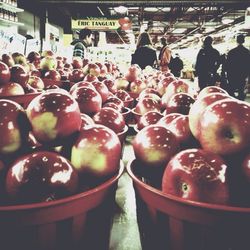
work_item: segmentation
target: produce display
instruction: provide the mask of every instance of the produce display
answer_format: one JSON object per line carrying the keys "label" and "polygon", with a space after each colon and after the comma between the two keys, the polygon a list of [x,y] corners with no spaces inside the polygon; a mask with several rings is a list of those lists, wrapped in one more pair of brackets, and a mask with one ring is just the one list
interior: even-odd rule
{"label": "produce display", "polygon": [[[128,67],[126,72],[122,73],[115,63],[109,62],[104,63],[87,61],[76,57],[70,63],[64,58],[56,55],[50,51],[45,51],[41,54],[32,52],[25,58],[22,54],[18,53],[11,55],[4,54],[0,63],[0,90],[2,101],[8,103],[8,97],[15,95],[24,95],[30,93],[40,93],[29,104],[26,109],[16,104],[28,125],[25,133],[16,125],[16,129],[9,140],[2,145],[1,155],[8,155],[8,161],[1,156],[2,164],[10,166],[17,157],[24,157],[21,153],[30,154],[34,151],[47,150],[66,158],[77,172],[80,178],[86,179],[84,175],[94,178],[107,178],[113,175],[118,170],[122,149],[122,144],[129,127],[134,128],[132,144],[136,159],[142,164],[142,176],[144,167],[148,185],[154,185],[161,189],[166,194],[170,193],[183,198],[216,203],[217,199],[205,200],[200,199],[201,195],[192,195],[188,193],[190,189],[181,174],[169,188],[171,173],[181,164],[174,158],[187,152],[194,157],[193,165],[185,168],[189,176],[198,175],[194,178],[202,186],[204,182],[204,176],[208,175],[210,179],[213,173],[209,173],[209,167],[218,159],[227,167],[218,168],[218,178],[222,178],[222,169],[228,184],[226,188],[228,192],[224,203],[238,205],[245,205],[249,202],[239,202],[234,199],[240,191],[234,184],[240,179],[243,184],[248,180],[247,173],[250,131],[250,107],[248,103],[236,100],[228,95],[226,91],[216,86],[211,86],[199,91],[189,82],[175,77],[169,72],[162,72],[149,66],[143,70],[137,65],[132,65]],[[150,179],[150,175],[154,176],[154,170],[158,179]],[[175,186],[185,189],[174,192]],[[26,147],[23,151],[22,144]],[[6,175],[6,170],[1,172]],[[6,105],[2,105],[3,111]],[[207,160],[211,158],[212,163]]]}

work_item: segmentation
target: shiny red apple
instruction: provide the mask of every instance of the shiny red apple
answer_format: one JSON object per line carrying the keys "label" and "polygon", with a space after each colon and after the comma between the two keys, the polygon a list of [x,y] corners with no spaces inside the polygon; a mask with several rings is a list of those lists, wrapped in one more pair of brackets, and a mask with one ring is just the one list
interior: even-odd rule
{"label": "shiny red apple", "polygon": [[72,148],[71,157],[71,161],[76,170],[81,174],[88,174],[91,176],[99,178],[111,176],[117,172],[119,168],[121,152],[121,144],[117,135],[112,130],[105,126],[96,124],[85,129],[81,131]]}
{"label": "shiny red apple", "polygon": [[24,88],[19,84],[14,82],[10,82],[1,86],[0,87],[0,96],[7,96],[20,95],[24,95],[25,93]]}
{"label": "shiny red apple", "polygon": [[221,204],[229,204],[230,197],[229,192],[229,183],[227,173],[228,167],[224,161],[219,155],[200,149],[186,149],[176,154],[166,166],[162,180],[162,189],[163,193],[173,195],[187,200],[210,203]]}
{"label": "shiny red apple", "polygon": [[45,201],[62,198],[73,194],[77,191],[78,185],[78,173],[67,159],[53,152],[43,151],[38,151],[18,158],[10,167],[7,174],[5,186],[7,195],[12,202],[22,204]]}
{"label": "shiny red apple", "polygon": [[11,74],[10,81],[18,83],[23,87],[25,88],[27,85],[29,79],[29,75],[28,73],[22,65],[17,65],[17,64],[12,67],[11,66],[10,72]]}
{"label": "shiny red apple", "polygon": [[41,143],[56,145],[60,144],[67,138],[76,132],[80,130],[81,124],[81,119],[80,112],[78,104],[65,90],[56,89],[52,89],[45,92],[34,98],[30,103],[27,108],[27,115],[29,119],[32,126],[33,133],[37,140]]}

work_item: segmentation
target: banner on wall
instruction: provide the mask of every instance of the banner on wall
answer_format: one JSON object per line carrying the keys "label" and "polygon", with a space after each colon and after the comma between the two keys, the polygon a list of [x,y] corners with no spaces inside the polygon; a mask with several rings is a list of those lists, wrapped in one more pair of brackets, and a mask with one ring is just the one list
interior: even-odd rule
{"label": "banner on wall", "polygon": [[72,29],[78,29],[88,28],[92,30],[102,31],[115,30],[119,29],[124,30],[130,30],[132,26],[132,21],[127,17],[122,17],[124,18],[117,19],[97,18],[93,18],[74,20],[72,18],[71,23]]}

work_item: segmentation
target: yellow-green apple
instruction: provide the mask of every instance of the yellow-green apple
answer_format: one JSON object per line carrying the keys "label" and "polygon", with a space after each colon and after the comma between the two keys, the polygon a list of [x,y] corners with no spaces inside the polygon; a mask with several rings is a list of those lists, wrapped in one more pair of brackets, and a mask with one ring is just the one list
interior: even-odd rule
{"label": "yellow-green apple", "polygon": [[29,77],[28,84],[29,85],[34,88],[37,89],[41,90],[44,89],[44,83],[42,79],[40,77],[32,75],[32,76]]}
{"label": "yellow-green apple", "polygon": [[207,106],[208,106],[216,101],[221,100],[226,98],[230,98],[231,97],[227,94],[219,92],[215,92],[213,93],[209,93],[203,97],[197,98],[190,108],[189,113],[189,126],[192,133],[195,137],[196,138],[198,138],[199,128],[199,120],[202,113],[203,113]]}
{"label": "yellow-green apple", "polygon": [[136,159],[138,160],[147,166],[154,167],[162,167],[166,165],[174,154],[178,151],[179,145],[176,137],[171,131],[164,127],[159,125],[150,125],[145,127],[136,134],[132,142],[133,147]]}
{"label": "yellow-green apple", "polygon": [[93,177],[99,178],[108,177],[112,176],[118,171],[119,167],[121,152],[121,144],[117,135],[109,128],[105,126],[96,124],[88,127],[86,129],[82,129],[75,142],[73,145],[71,153],[71,161],[76,170],[81,174],[87,174]]}
{"label": "yellow-green apple", "polygon": [[94,63],[90,63],[86,64],[83,68],[83,71],[86,76],[88,74],[91,75],[98,77],[100,74],[100,69],[98,65]]}
{"label": "yellow-green apple", "polygon": [[26,65],[27,63],[26,56],[25,58],[24,54],[18,52],[14,52],[13,54],[12,52],[12,57],[15,63],[15,64]]}
{"label": "yellow-green apple", "polygon": [[1,136],[0,145],[0,154],[5,155],[14,153],[20,150],[25,141],[28,137],[28,133],[30,129],[30,126],[25,111],[23,107],[17,103],[13,101],[5,99],[0,99],[0,138]]}
{"label": "yellow-green apple", "polygon": [[0,87],[0,96],[7,96],[20,95],[24,95],[25,93],[24,88],[19,84],[14,82],[10,82],[1,86]]}
{"label": "yellow-green apple", "polygon": [[4,84],[9,82],[10,80],[11,75],[10,70],[8,66],[8,65],[3,62],[0,61],[0,85]]}
{"label": "yellow-green apple", "polygon": [[51,89],[39,95],[32,100],[29,104],[26,111],[29,119],[32,126],[32,130],[34,135],[39,142],[43,144],[55,145],[59,145],[65,140],[76,132],[80,130],[81,124],[81,117],[79,108],[78,104],[75,99],[68,94],[67,91],[60,89]]}
{"label": "yellow-green apple", "polygon": [[79,106],[81,113],[84,113],[89,115],[92,116],[100,110],[102,106],[102,100],[101,96],[94,88],[84,87],[77,87],[71,92],[71,96],[76,100]]}
{"label": "yellow-green apple", "polygon": [[47,56],[51,57],[55,57],[55,53],[53,51],[49,50],[44,50],[43,52],[42,50],[41,57],[47,57]]}
{"label": "yellow-green apple", "polygon": [[42,58],[40,62],[40,66],[41,70],[47,71],[48,70],[53,70],[53,69],[55,70],[57,66],[57,62],[56,58],[55,58],[51,56],[47,56],[43,58]]}
{"label": "yellow-green apple", "polygon": [[222,158],[217,154],[200,149],[186,149],[176,154],[167,165],[164,172],[162,180],[162,190],[164,194],[171,195],[194,201],[219,204],[229,204],[230,199],[229,190],[229,183],[227,173],[228,167]]}
{"label": "yellow-green apple", "polygon": [[67,159],[60,155],[53,152],[45,151],[38,151],[18,158],[10,167],[7,174],[5,186],[7,195],[13,203],[23,204],[59,199],[76,193],[78,186],[78,173]]}
{"label": "yellow-green apple", "polygon": [[115,84],[117,89],[120,90],[128,90],[129,85],[129,81],[127,80],[123,77],[118,77],[117,79],[116,77],[114,84]]}
{"label": "yellow-green apple", "polygon": [[250,142],[250,106],[247,102],[239,101],[233,98],[226,98],[215,102],[208,106],[201,115],[199,121],[199,131],[198,138],[203,149],[225,156],[228,155],[236,154],[249,148]]}

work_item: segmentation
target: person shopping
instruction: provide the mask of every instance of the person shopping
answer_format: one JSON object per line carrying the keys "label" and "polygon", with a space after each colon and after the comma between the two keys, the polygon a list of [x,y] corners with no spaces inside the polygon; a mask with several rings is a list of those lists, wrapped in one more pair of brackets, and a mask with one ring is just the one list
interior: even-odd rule
{"label": "person shopping", "polygon": [[156,51],[153,47],[151,39],[148,33],[146,32],[144,32],[139,35],[137,43],[135,52],[132,55],[132,57],[131,64],[135,64],[139,65],[141,69],[144,69],[145,67],[149,65],[149,66],[154,67],[157,61],[157,58]]}

